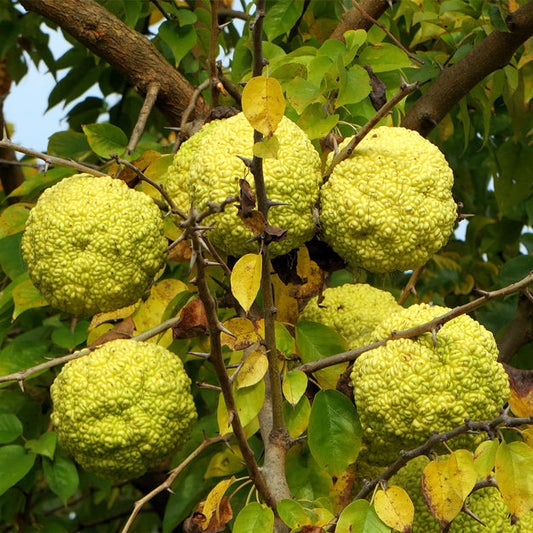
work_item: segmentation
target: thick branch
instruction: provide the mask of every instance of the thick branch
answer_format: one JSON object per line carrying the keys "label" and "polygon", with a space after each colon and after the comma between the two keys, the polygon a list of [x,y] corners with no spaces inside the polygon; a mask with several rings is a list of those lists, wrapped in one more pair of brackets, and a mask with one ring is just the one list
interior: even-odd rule
{"label": "thick branch", "polygon": [[[354,7],[346,11],[342,17],[341,20],[331,35],[330,38],[344,41],[344,33],[349,30],[363,29],[368,31],[372,26],[373,24],[369,18],[364,16],[360,10]],[[386,10],[389,6],[389,2],[386,0],[361,0],[359,4],[363,11],[368,15],[374,19],[378,19]]]}
{"label": "thick branch", "polygon": [[[125,24],[94,0],[63,0],[59,2],[55,0],[21,0],[22,7],[39,14],[58,25],[95,54],[100,57],[121,73],[132,86],[145,97],[151,84],[155,82],[160,84],[157,104],[171,124],[179,124],[181,116],[191,98],[194,88],[178,71],[169,64],[151,42],[145,37]],[[196,104],[196,114],[200,115],[204,104],[203,99],[199,98]]]}
{"label": "thick branch", "polygon": [[507,65],[516,51],[527,39],[533,35],[533,1],[530,1],[519,9],[508,16],[506,22],[510,32],[494,31],[475,47],[462,59],[453,65],[443,70],[431,86],[415,103],[408,111],[402,121],[401,126],[415,130],[426,136],[453,107],[475,86],[491,73]]}

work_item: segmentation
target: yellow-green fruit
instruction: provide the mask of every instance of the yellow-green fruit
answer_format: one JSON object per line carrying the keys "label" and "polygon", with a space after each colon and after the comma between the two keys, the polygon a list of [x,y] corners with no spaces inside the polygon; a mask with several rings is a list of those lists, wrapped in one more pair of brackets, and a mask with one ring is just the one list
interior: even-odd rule
{"label": "yellow-green fruit", "polygon": [[355,149],[350,157],[337,165],[326,184],[322,187],[320,220],[324,238],[337,253],[353,266],[358,266],[374,272],[402,271],[416,268],[426,263],[436,251],[445,245],[452,232],[457,216],[456,206],[451,193],[453,174],[444,156],[438,148],[414,131],[398,127],[379,127],[369,133]]}
{"label": "yellow-green fruit", "polygon": [[[273,206],[268,215],[270,225],[287,230],[287,238],[270,246],[273,255],[283,254],[300,246],[314,235],[314,210],[318,197],[321,180],[319,155],[304,132],[291,120],[284,116],[275,133],[279,143],[277,158],[267,158],[263,160],[264,177],[268,197],[273,201],[287,203],[291,205]],[[199,210],[204,210],[209,202],[221,202],[231,195],[239,194],[239,178],[245,178],[254,188],[254,179],[238,156],[251,159],[253,155],[253,129],[243,114],[239,114],[227,119],[217,121],[199,140],[195,154],[191,162],[187,185],[192,204]],[[257,251],[257,243],[247,243],[254,235],[238,216],[235,206],[228,206],[223,213],[213,215],[206,220],[216,223],[209,233],[210,240],[223,252],[235,256]]]}
{"label": "yellow-green fruit", "polygon": [[396,301],[391,293],[377,289],[367,284],[345,284],[338,287],[324,289],[323,298],[318,304],[318,297],[311,298],[299,318],[321,323],[334,329],[346,339],[348,346],[352,349],[360,347],[372,342],[371,335],[378,324],[388,316],[403,309]]}
{"label": "yellow-green fruit", "polygon": [[[453,521],[450,528],[450,533],[533,533],[533,512],[528,512],[516,525],[511,525],[509,511],[498,489],[494,487],[488,487],[474,492],[467,498],[466,503],[469,510],[482,521],[485,525],[480,524],[465,513],[460,513]],[[415,509],[415,514],[412,533],[437,533],[441,530],[439,523],[431,514],[424,499],[421,489],[421,480],[423,470],[430,460],[423,455],[412,460],[390,480],[389,485],[399,485],[405,489],[413,502]]]}
{"label": "yellow-green fruit", "polygon": [[[396,458],[399,450],[413,448],[425,442],[434,430],[447,431],[464,423],[464,419],[485,420],[494,418],[509,399],[510,391],[508,377],[502,365],[497,361],[498,349],[492,333],[467,315],[462,315],[443,325],[436,334],[436,345],[430,332],[414,338],[389,341],[383,346],[363,354],[355,361],[352,376],[354,396],[370,455],[386,463]],[[448,308],[421,304],[412,306],[385,319],[371,335],[376,340],[385,338],[395,330],[400,331],[422,324],[448,312]],[[468,436],[450,441],[461,446],[470,441]]]}
{"label": "yellow-green fruit", "polygon": [[116,340],[104,344],[87,356],[72,361],[66,364],[51,386],[51,395],[54,409],[51,418],[61,444],[82,467],[104,478],[121,479],[138,477],[148,469],[158,464],[184,443],[189,434],[197,415],[190,389],[190,382],[179,356],[158,345],[127,340]]}
{"label": "yellow-green fruit", "polygon": [[85,174],[79,174],[65,179],[45,190],[29,214],[22,240],[22,249],[31,279],[47,301],[54,307],[75,314],[89,315],[113,310],[130,305],[140,298],[164,263],[166,256],[167,239],[163,236],[163,220],[158,207],[148,195],[129,188],[123,181],[109,177],[96,177]]}
{"label": "yellow-green fruit", "polygon": [[214,120],[204,125],[197,133],[181,144],[180,148],[174,157],[173,162],[168,169],[165,179],[163,181],[166,189],[169,195],[175,203],[177,207],[185,213],[189,212],[190,206],[189,195],[187,189],[187,182],[191,164],[198,149],[199,142],[207,132],[208,132],[217,124],[218,120]]}

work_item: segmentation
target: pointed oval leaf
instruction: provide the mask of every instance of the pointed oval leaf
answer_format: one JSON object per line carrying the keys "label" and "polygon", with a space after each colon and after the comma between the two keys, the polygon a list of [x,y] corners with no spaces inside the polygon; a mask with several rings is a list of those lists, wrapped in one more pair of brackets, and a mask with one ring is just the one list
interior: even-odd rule
{"label": "pointed oval leaf", "polygon": [[291,528],[295,528],[312,523],[305,509],[301,503],[292,499],[284,499],[278,502],[277,507],[278,513],[281,519]]}
{"label": "pointed oval leaf", "polygon": [[42,297],[40,292],[33,284],[30,279],[25,279],[15,286],[12,291],[12,295],[14,303],[13,319],[16,318],[26,310],[40,307],[44,307],[48,305],[48,302]]}
{"label": "pointed oval leaf", "polygon": [[126,149],[128,143],[128,139],[125,133],[118,127],[109,123],[96,123],[83,126],[83,130],[87,138],[87,140],[91,148],[96,154],[105,159],[109,158],[111,154],[123,155]]}
{"label": "pointed oval leaf", "polygon": [[0,443],[3,444],[8,443],[13,441],[22,434],[23,428],[22,424],[15,414],[7,413],[5,414],[0,414]]}
{"label": "pointed oval leaf", "polygon": [[476,449],[474,456],[474,465],[478,474],[478,479],[485,479],[489,477],[494,469],[496,454],[499,447],[499,441],[495,439],[482,442]]}
{"label": "pointed oval leaf", "polygon": [[391,529],[381,521],[374,508],[365,500],[357,500],[345,508],[340,515],[335,529],[335,533],[390,533]]}
{"label": "pointed oval leaf", "polygon": [[256,502],[253,502],[244,507],[238,515],[233,526],[233,533],[272,533],[274,525],[274,514],[272,510],[265,505],[262,505]]}
{"label": "pointed oval leaf", "polygon": [[449,465],[447,460],[439,460],[437,461],[431,461],[424,469],[422,477],[422,492],[432,515],[440,522],[443,527],[447,526],[459,513],[463,505],[464,501],[456,491],[450,479],[450,472]]}
{"label": "pointed oval leaf", "polygon": [[335,390],[323,390],[316,395],[311,409],[308,431],[308,441],[311,454],[320,466],[324,468],[331,474],[339,476],[357,458],[361,444],[362,430],[355,407],[345,395]]}
{"label": "pointed oval leaf", "polygon": [[294,407],[299,402],[306,390],[308,382],[308,377],[304,372],[297,370],[288,373],[283,380],[282,389],[285,397]]}
{"label": "pointed oval leaf", "polygon": [[219,520],[219,511],[223,496],[231,484],[235,481],[235,477],[233,475],[231,478],[220,481],[209,493],[205,500],[202,513],[206,516],[206,524],[207,526],[214,512],[215,515],[218,522]]}
{"label": "pointed oval leaf", "polygon": [[277,158],[277,156],[280,146],[278,139],[274,134],[270,137],[266,137],[261,141],[254,144],[253,149],[253,155],[257,157],[265,159],[268,158]]}
{"label": "pointed oval leaf", "polygon": [[259,291],[261,281],[262,269],[262,258],[260,254],[246,254],[240,258],[234,266],[232,272],[230,279],[232,293],[244,310],[248,312],[256,297]]}
{"label": "pointed oval leaf", "polygon": [[243,91],[242,98],[242,106],[243,112],[249,122],[254,129],[260,132],[266,137],[270,137],[276,130],[284,114],[285,108],[285,101],[281,86],[275,78],[261,76],[257,76],[248,81]]}
{"label": "pointed oval leaf", "polygon": [[288,402],[283,402],[283,411],[287,429],[291,438],[295,439],[301,435],[306,430],[308,426],[311,409],[309,399],[303,395],[299,402],[294,407]]}
{"label": "pointed oval leaf", "polygon": [[469,450],[463,449],[459,449],[450,454],[448,461],[450,480],[455,490],[463,500],[463,502],[473,489],[477,479],[477,472],[475,468],[474,461],[472,454]]}
{"label": "pointed oval leaf", "polygon": [[62,501],[66,504],[68,500],[77,490],[79,482],[79,476],[75,465],[70,458],[61,455],[57,455],[54,461],[43,460],[43,469],[46,480],[51,490],[60,497]]}
{"label": "pointed oval leaf", "polygon": [[8,206],[0,215],[0,239],[13,234],[23,231],[32,205],[27,203],[18,203]]}
{"label": "pointed oval leaf", "polygon": [[226,329],[231,332],[233,336],[229,335],[223,331],[221,334],[221,343],[227,346],[234,351],[239,351],[248,348],[258,341],[259,339],[253,323],[248,319],[240,317],[236,317],[226,321],[223,324]]}
{"label": "pointed oval leaf", "polygon": [[527,513],[533,506],[533,449],[523,442],[516,441],[509,443],[502,442],[499,447],[496,455],[495,466],[495,476],[503,498],[507,505],[512,516],[513,523]]}
{"label": "pointed oval leaf", "polygon": [[54,457],[57,441],[57,433],[54,431],[48,431],[39,437],[39,439],[34,439],[28,440],[25,444],[26,449],[33,453],[45,456],[52,460]]}
{"label": "pointed oval leaf", "polygon": [[36,455],[32,453],[27,453],[23,446],[13,445],[9,445],[0,448],[0,471],[2,474],[0,477],[0,495],[4,494],[9,488],[13,486],[25,476],[31,469],[35,461]]}
{"label": "pointed oval leaf", "polygon": [[406,491],[402,488],[398,486],[389,486],[385,491],[381,490],[377,491],[374,498],[374,507],[377,514],[382,521],[391,528],[406,533],[410,532],[414,517],[414,505]]}
{"label": "pointed oval leaf", "polygon": [[230,448],[226,448],[212,456],[206,471],[204,475],[204,479],[207,479],[215,477],[227,476],[239,472],[244,468],[243,463],[243,457],[238,446],[233,444]]}
{"label": "pointed oval leaf", "polygon": [[235,379],[235,385],[237,389],[254,385],[262,380],[268,369],[268,358],[262,351],[254,351],[248,355]]}

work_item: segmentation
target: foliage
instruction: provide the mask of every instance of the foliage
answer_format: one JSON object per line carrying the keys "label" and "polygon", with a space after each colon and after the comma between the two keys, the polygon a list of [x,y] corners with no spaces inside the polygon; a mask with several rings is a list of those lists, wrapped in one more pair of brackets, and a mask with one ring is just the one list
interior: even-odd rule
{"label": "foliage", "polygon": [[[180,73],[193,106],[181,109],[182,125],[171,121],[165,93],[146,110],[146,91],[131,84],[127,73],[118,71],[82,43],[81,34],[63,34],[72,47],[60,58],[52,56],[47,32],[61,28],[51,11],[45,16],[24,9],[31,0],[9,1],[0,4],[0,68],[0,88],[22,80],[29,62],[44,63],[58,81],[48,98],[49,108],[64,105],[68,128],[50,136],[43,168],[37,155],[21,146],[24,180],[12,193],[0,195],[0,531],[104,532],[124,527],[133,531],[374,531],[406,530],[412,522],[412,505],[404,490],[385,482],[412,458],[439,449],[436,440],[396,460],[388,472],[368,486],[362,483],[369,442],[365,441],[349,383],[352,362],[359,354],[333,326],[298,319],[306,301],[328,288],[358,281],[392,293],[402,305],[427,302],[452,308],[474,302],[478,291],[491,297],[467,310],[497,338],[501,360],[511,363],[512,409],[518,420],[503,414],[493,425],[475,426],[491,438],[473,453],[459,449],[452,458],[433,463],[425,483],[434,515],[444,527],[457,515],[470,491],[482,482],[498,486],[514,518],[523,518],[531,507],[531,431],[522,425],[533,412],[530,375],[517,369],[533,369],[530,279],[512,287],[533,269],[533,178],[530,171],[532,152],[533,44],[524,37],[502,68],[485,55],[486,75],[450,107],[428,137],[445,155],[455,175],[453,194],[463,220],[449,242],[419,270],[378,274],[347,266],[318,238],[270,263],[267,243],[279,236],[267,222],[268,203],[260,187],[262,161],[278,157],[276,129],[284,113],[308,134],[325,167],[328,153],[376,116],[376,110],[409,85],[412,91],[373,125],[399,126],[427,91],[443,82],[439,74],[451,70],[496,34],[513,32],[508,14],[530,8],[530,2],[408,0],[392,4],[373,25],[363,16],[344,32],[344,40],[329,38],[348,13],[360,13],[349,0],[267,0],[264,20],[256,18],[253,2],[228,2],[186,1],[98,0],[117,28],[133,28],[147,53],[161,53],[169,69]],[[50,307],[31,282],[21,252],[21,238],[29,211],[44,190],[76,172],[70,160],[118,178],[152,196],[164,211],[170,258],[149,291],[132,306],[89,317],[75,317]],[[180,355],[193,384],[192,390],[199,417],[187,442],[172,458],[138,480],[105,481],[77,465],[62,448],[51,422],[50,387],[64,361],[86,355],[98,342],[131,337],[159,344]],[[173,161],[173,152],[206,119],[197,112],[202,107],[241,106],[249,122],[266,137],[254,133],[253,161],[243,158],[248,170],[237,198],[182,217],[161,183]],[[222,257],[209,243],[203,220],[220,209],[235,210],[236,201],[242,217],[260,221],[258,250],[239,259]],[[470,431],[468,424],[443,436],[442,441]],[[91,86],[98,85],[103,97],[83,97]],[[424,329],[436,337],[443,321]],[[452,83],[459,84],[468,73],[460,70]],[[498,423],[518,429],[497,432]],[[241,99],[238,85],[250,81]],[[215,7],[220,25],[212,27]],[[532,34],[531,21],[523,34]]]}

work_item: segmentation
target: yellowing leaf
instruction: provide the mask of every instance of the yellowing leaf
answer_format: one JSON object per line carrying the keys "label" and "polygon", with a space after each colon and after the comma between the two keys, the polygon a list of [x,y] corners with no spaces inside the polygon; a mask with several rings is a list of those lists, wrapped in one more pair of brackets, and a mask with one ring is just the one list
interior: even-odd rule
{"label": "yellowing leaf", "polygon": [[299,402],[294,406],[290,405],[287,401],[283,403],[283,411],[286,424],[289,435],[292,439],[295,439],[304,433],[307,429],[311,412],[311,408],[309,400],[306,396],[302,396]]}
{"label": "yellowing leaf", "polygon": [[319,293],[323,285],[324,279],[324,273],[320,268],[316,262],[310,259],[309,251],[306,246],[303,246],[298,249],[297,256],[297,274],[305,282],[302,284],[289,283],[288,287],[290,296],[299,299],[304,299]]}
{"label": "yellowing leaf", "polygon": [[501,443],[496,454],[495,467],[495,475],[501,494],[509,509],[512,516],[513,523],[527,513],[533,506],[533,449],[523,442],[516,441],[508,444],[504,442]]}
{"label": "yellowing leaf", "polygon": [[485,479],[490,476],[494,467],[496,454],[499,447],[499,441],[495,439],[482,442],[476,449],[474,456],[474,465],[478,474],[478,479]]}
{"label": "yellowing leaf", "polygon": [[276,136],[272,135],[271,137],[266,137],[260,142],[254,144],[253,149],[253,155],[260,158],[276,158],[280,147],[279,142]]}
{"label": "yellowing leaf", "polygon": [[296,370],[288,373],[284,378],[282,386],[283,394],[288,401],[294,406],[297,404],[305,392],[308,382],[307,376],[304,372]]}
{"label": "yellowing leaf", "polygon": [[283,323],[295,324],[298,320],[299,312],[299,307],[298,300],[293,297],[289,294],[289,286],[283,283],[277,274],[272,276],[272,277],[276,306],[278,310],[276,317],[277,320]]}
{"label": "yellowing leaf", "polygon": [[0,215],[0,239],[24,230],[25,224],[33,204],[25,203],[18,203],[7,207]]}
{"label": "yellowing leaf", "polygon": [[141,303],[141,299],[135,303],[129,306],[125,307],[112,311],[98,314],[94,315],[90,323],[88,330],[90,331],[96,328],[102,324],[109,322],[115,322],[121,320],[130,316],[137,310]]}
{"label": "yellowing leaf", "polygon": [[246,358],[235,379],[235,385],[237,389],[254,385],[262,379],[268,369],[268,357],[262,352],[257,350],[249,354]]}
{"label": "yellowing leaf", "polygon": [[242,95],[242,108],[244,114],[253,128],[259,131],[266,137],[270,137],[276,130],[284,114],[285,108],[285,101],[281,87],[278,81],[274,78],[267,78],[263,76],[259,76],[253,78],[247,82]]}
{"label": "yellowing leaf", "polygon": [[14,303],[13,320],[17,318],[21,313],[28,309],[43,307],[48,305],[48,302],[42,297],[40,292],[33,284],[30,279],[26,279],[15,286],[12,291],[12,296]]}
{"label": "yellowing leaf", "polygon": [[202,525],[203,530],[207,529],[211,516],[215,513],[218,522],[219,519],[219,510],[220,504],[225,493],[229,486],[235,481],[235,477],[233,475],[230,479],[222,480],[211,490],[206,499],[203,508],[203,513],[207,519]]}
{"label": "yellowing leaf", "polygon": [[515,368],[505,365],[505,369],[509,377],[511,393],[509,401],[509,404],[513,413],[519,417],[528,417],[533,414],[533,372],[530,370],[524,370]]}
{"label": "yellowing leaf", "polygon": [[256,297],[260,287],[262,271],[262,259],[260,254],[246,254],[237,261],[233,268],[230,280],[232,293],[244,310],[248,312]]}
{"label": "yellowing leaf", "polygon": [[235,317],[223,323],[224,327],[233,334],[233,337],[223,332],[221,334],[221,343],[229,347],[231,350],[236,351],[243,350],[255,344],[259,339],[253,323],[248,319],[240,317]]}
{"label": "yellowing leaf", "polygon": [[455,490],[463,500],[463,502],[473,489],[477,479],[477,472],[475,468],[474,461],[472,454],[469,450],[464,449],[460,449],[453,452],[449,457],[447,461],[450,476],[450,480],[453,485]]}
{"label": "yellowing leaf", "polygon": [[451,478],[447,460],[440,460],[438,461],[431,461],[424,469],[422,480],[422,491],[431,513],[440,522],[442,526],[446,526],[450,522],[459,514],[463,505],[464,501],[454,488],[454,484]]}
{"label": "yellowing leaf", "polygon": [[374,500],[374,507],[377,514],[382,521],[391,528],[407,533],[411,528],[414,517],[414,506],[409,496],[405,490],[398,486],[389,486],[385,491],[381,490],[376,492]]}
{"label": "yellowing leaf", "polygon": [[239,472],[243,469],[243,458],[238,445],[232,445],[231,448],[226,448],[212,456],[203,479],[205,479],[230,475]]}
{"label": "yellowing leaf", "polygon": [[524,440],[525,443],[532,448],[533,448],[533,427],[529,426],[522,431],[522,436]]}

